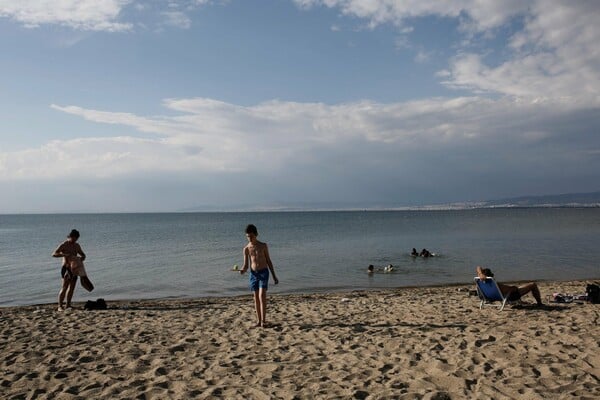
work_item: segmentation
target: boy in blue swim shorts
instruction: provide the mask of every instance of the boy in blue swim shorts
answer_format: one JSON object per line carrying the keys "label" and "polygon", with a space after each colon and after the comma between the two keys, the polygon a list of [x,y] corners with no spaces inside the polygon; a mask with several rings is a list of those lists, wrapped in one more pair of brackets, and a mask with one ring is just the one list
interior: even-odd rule
{"label": "boy in blue swim shorts", "polygon": [[268,288],[269,272],[269,268],[264,269],[259,271],[250,270],[250,287],[251,291],[256,292],[260,289],[264,289],[266,291]]}
{"label": "boy in blue swim shorts", "polygon": [[273,280],[276,285],[278,282],[268,250],[267,244],[257,240],[258,233],[256,226],[251,224],[246,227],[246,236],[249,243],[243,250],[244,261],[240,273],[244,274],[250,266],[250,274],[249,278],[250,284],[250,288],[254,295],[254,301],[257,318],[257,327],[266,327],[266,317],[267,301],[266,294],[268,287],[269,275],[273,275]]}

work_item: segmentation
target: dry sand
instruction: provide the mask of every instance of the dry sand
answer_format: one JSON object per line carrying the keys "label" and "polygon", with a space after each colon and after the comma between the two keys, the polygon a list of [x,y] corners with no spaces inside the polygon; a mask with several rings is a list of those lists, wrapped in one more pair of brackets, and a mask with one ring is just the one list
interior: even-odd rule
{"label": "dry sand", "polygon": [[[268,329],[254,328],[253,304],[250,297],[110,302],[108,311],[85,311],[81,308],[68,312],[57,312],[54,305],[0,309],[0,399],[175,399],[208,398],[247,399],[294,398],[505,399],[600,399],[599,304],[560,304],[536,309],[530,296],[523,299],[531,304],[498,312],[495,308],[478,309],[478,300],[454,286],[348,293],[270,296],[269,320],[273,325]],[[586,282],[547,282],[540,285],[544,297],[553,292],[582,293]]]}

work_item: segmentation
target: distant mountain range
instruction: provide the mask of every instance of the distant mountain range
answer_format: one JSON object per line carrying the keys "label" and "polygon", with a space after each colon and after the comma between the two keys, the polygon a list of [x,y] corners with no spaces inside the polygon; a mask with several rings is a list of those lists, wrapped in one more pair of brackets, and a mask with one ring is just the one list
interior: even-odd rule
{"label": "distant mountain range", "polygon": [[537,196],[525,196],[505,199],[495,200],[484,202],[486,207],[600,207],[600,190],[599,192],[583,193],[577,193]]}
{"label": "distant mountain range", "polygon": [[182,210],[184,212],[207,211],[300,211],[367,210],[456,210],[490,208],[600,208],[600,191],[588,193],[578,193],[532,196],[525,196],[495,200],[458,202],[441,204],[419,205],[377,204],[351,203],[310,203],[257,205],[241,205],[224,208],[212,206],[199,207]]}
{"label": "distant mountain range", "polygon": [[463,209],[502,208],[593,208],[600,207],[600,191],[596,192],[559,194],[549,195],[525,196],[483,201],[461,202],[442,204],[426,205],[414,207],[406,207],[406,209],[424,210]]}

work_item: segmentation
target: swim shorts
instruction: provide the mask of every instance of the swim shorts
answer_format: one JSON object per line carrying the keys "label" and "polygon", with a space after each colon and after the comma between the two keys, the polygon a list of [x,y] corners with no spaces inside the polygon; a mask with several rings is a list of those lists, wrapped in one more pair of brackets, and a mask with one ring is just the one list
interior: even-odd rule
{"label": "swim shorts", "polygon": [[269,274],[269,270],[270,269],[267,268],[257,271],[250,269],[250,274],[249,279],[250,287],[251,291],[257,291],[261,288],[267,291],[268,287]]}
{"label": "swim shorts", "polygon": [[512,301],[511,302],[520,300],[521,296],[520,292],[519,292],[518,288],[515,287],[509,294],[508,297],[508,301]]}
{"label": "swim shorts", "polygon": [[67,268],[64,264],[61,269],[61,277],[64,279],[68,279],[77,278],[77,276],[73,275],[69,268]]}

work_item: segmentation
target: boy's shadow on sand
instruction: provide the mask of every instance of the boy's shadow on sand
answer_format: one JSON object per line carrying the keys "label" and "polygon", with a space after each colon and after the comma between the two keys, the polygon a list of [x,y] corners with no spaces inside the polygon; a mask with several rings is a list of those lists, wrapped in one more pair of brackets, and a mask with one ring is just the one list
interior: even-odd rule
{"label": "boy's shadow on sand", "polygon": [[324,321],[323,323],[311,324],[285,324],[288,326],[293,326],[297,327],[301,330],[307,330],[328,328],[343,328],[350,329],[357,333],[367,332],[369,328],[374,329],[384,329],[404,327],[405,328],[412,328],[417,330],[426,331],[437,329],[454,328],[462,330],[467,328],[470,325],[457,323],[444,324],[414,323],[398,323],[394,324],[388,323],[345,323],[332,320],[330,321]]}
{"label": "boy's shadow on sand", "polygon": [[[429,331],[439,329],[454,329],[463,330],[474,325],[467,323],[448,323],[444,324],[428,323],[413,323],[403,322],[394,324],[390,323],[350,323],[340,322],[339,319],[332,319],[317,323],[312,324],[300,323],[290,323],[285,325],[297,327],[301,330],[307,330],[329,328],[342,328],[351,329],[357,333],[366,332],[369,328],[376,329],[403,328],[410,328],[421,331]],[[511,317],[510,313],[511,309],[532,312],[566,311],[571,308],[567,305],[563,304],[559,305],[551,305],[545,304],[541,306],[534,304],[522,304],[503,311],[500,315],[510,321]],[[273,327],[281,327],[281,324],[274,324]],[[483,313],[488,311],[482,311],[482,317],[487,316]],[[474,312],[479,312],[479,310],[474,310]]]}
{"label": "boy's shadow on sand", "polygon": [[[227,304],[223,304],[207,302],[202,303],[170,304],[153,304],[145,305],[141,304],[119,305],[110,305],[107,310],[120,311],[165,311],[188,310],[193,310],[209,308],[214,309],[227,309],[231,306]],[[570,305],[581,305],[577,303],[571,303],[567,304],[558,304],[554,305],[546,304],[539,306],[535,304],[529,304],[513,305],[502,313],[510,313],[510,310],[545,311],[564,311],[570,309]],[[345,327],[352,324],[347,324],[339,323],[338,325],[332,324],[319,324],[322,326],[332,326]],[[397,324],[400,326],[421,326],[424,324]],[[457,327],[455,326],[430,324],[433,327]],[[365,324],[376,327],[379,325],[380,327],[387,326],[386,324]],[[272,324],[271,329],[279,324]]]}

